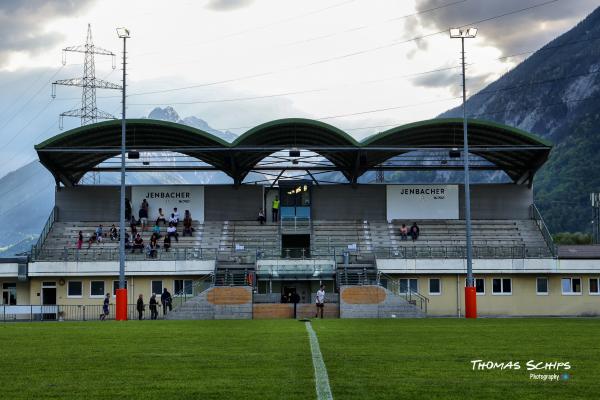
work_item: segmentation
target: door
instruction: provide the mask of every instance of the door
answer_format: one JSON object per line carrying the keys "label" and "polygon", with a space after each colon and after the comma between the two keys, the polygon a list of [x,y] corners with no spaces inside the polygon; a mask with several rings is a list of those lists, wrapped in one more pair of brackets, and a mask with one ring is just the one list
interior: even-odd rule
{"label": "door", "polygon": [[43,307],[42,314],[42,318],[46,320],[51,319],[56,319],[56,307],[51,307],[56,305],[57,296],[56,295],[56,282],[43,282],[42,287],[42,306],[49,306],[47,307]]}
{"label": "door", "polygon": [[2,288],[2,304],[7,305],[15,305],[17,304],[16,293],[16,283],[3,283]]}
{"label": "door", "polygon": [[309,220],[311,216],[311,183],[307,181],[298,181],[294,182],[281,182],[280,185],[280,213],[282,218],[295,218]]}

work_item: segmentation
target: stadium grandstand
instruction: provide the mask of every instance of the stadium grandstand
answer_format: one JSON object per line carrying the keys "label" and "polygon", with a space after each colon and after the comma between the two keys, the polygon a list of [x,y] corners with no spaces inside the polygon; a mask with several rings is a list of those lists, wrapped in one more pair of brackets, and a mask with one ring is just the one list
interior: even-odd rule
{"label": "stadium grandstand", "polygon": [[[296,297],[298,317],[313,316],[315,293],[322,283],[327,293],[326,317],[381,317],[462,316],[467,262],[463,185],[386,183],[386,176],[407,177],[424,172],[450,173],[462,170],[462,119],[437,119],[400,126],[359,141],[339,129],[319,121],[303,119],[275,120],[253,128],[230,143],[198,129],[159,120],[127,120],[128,173],[182,172],[222,174],[228,183],[194,185],[166,184],[139,185],[128,182],[126,192],[135,219],[142,202],[147,200],[149,228],[136,227],[144,242],[139,251],[126,253],[126,276],[132,315],[138,294],[161,294],[165,288],[174,296],[174,307],[166,318],[181,319],[244,318],[292,318]],[[474,270],[480,315],[582,315],[598,313],[600,271],[593,255],[570,257],[568,251],[558,252],[533,200],[532,179],[551,153],[551,144],[527,132],[487,121],[469,120],[471,170],[489,178],[471,186]],[[110,240],[109,228],[119,223],[119,186],[81,184],[86,173],[114,173],[120,169],[113,161],[120,151],[120,121],[107,121],[70,130],[34,146],[41,162],[56,179],[55,206],[30,255],[4,263],[0,274],[3,290],[3,318],[50,318],[79,319],[98,314],[105,292],[113,294],[118,284],[119,262],[118,240]],[[168,221],[175,207],[180,215],[176,238],[166,250],[167,223],[160,222],[158,247],[151,252],[146,248],[160,207]],[[187,210],[191,213],[192,234],[183,236],[181,219]],[[100,224],[103,228],[102,242],[87,243]],[[416,224],[419,236],[404,233]],[[502,184],[491,176],[505,176]],[[258,221],[261,209],[266,221]],[[81,232],[85,243],[77,243]],[[168,163],[159,157],[168,154]]]}

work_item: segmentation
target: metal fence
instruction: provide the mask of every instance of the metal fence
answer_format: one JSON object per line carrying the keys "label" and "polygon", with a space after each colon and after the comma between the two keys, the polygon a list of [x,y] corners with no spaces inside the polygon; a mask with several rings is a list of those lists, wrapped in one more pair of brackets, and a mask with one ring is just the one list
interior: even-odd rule
{"label": "metal fence", "polygon": [[[31,255],[34,261],[73,261],[77,262],[82,261],[119,261],[119,248],[105,248],[92,246],[91,248],[87,249],[66,248],[60,249],[42,249]],[[152,254],[145,249],[141,251],[137,248],[133,253],[131,249],[125,251],[126,260],[131,261],[151,261],[155,260],[162,261],[208,260],[213,260],[217,259],[218,249],[209,249],[192,247],[188,248],[182,248],[179,247],[168,250],[158,249]]]}
{"label": "metal fence", "polygon": [[[99,320],[103,312],[103,305],[0,305],[0,321],[4,322],[17,321],[88,321]],[[139,314],[137,310],[137,304],[128,304],[128,319],[134,320],[139,318]],[[142,314],[142,319],[151,319],[151,313],[149,304],[145,304]],[[157,319],[165,319],[165,314],[163,304],[158,304],[156,309],[157,311]],[[109,306],[109,313],[106,317],[106,320],[115,320],[115,304]]]}

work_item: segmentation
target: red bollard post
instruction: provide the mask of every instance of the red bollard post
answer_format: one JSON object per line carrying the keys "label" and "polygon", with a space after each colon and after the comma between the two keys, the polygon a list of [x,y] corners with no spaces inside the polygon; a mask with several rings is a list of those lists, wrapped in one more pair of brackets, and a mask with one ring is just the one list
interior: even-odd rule
{"label": "red bollard post", "polygon": [[476,287],[465,287],[465,318],[477,318],[477,314],[476,293]]}
{"label": "red bollard post", "polygon": [[127,321],[127,289],[116,289],[116,320],[121,321]]}

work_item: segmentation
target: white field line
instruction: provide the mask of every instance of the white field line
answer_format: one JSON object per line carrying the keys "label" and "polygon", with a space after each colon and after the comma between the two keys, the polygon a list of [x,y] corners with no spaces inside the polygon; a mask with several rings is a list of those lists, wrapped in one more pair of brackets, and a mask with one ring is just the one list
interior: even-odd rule
{"label": "white field line", "polygon": [[333,399],[329,383],[328,375],[320,349],[316,334],[312,327],[310,322],[306,322],[305,325],[308,333],[311,350],[314,369],[315,381],[315,387],[317,396],[317,400],[333,400]]}

